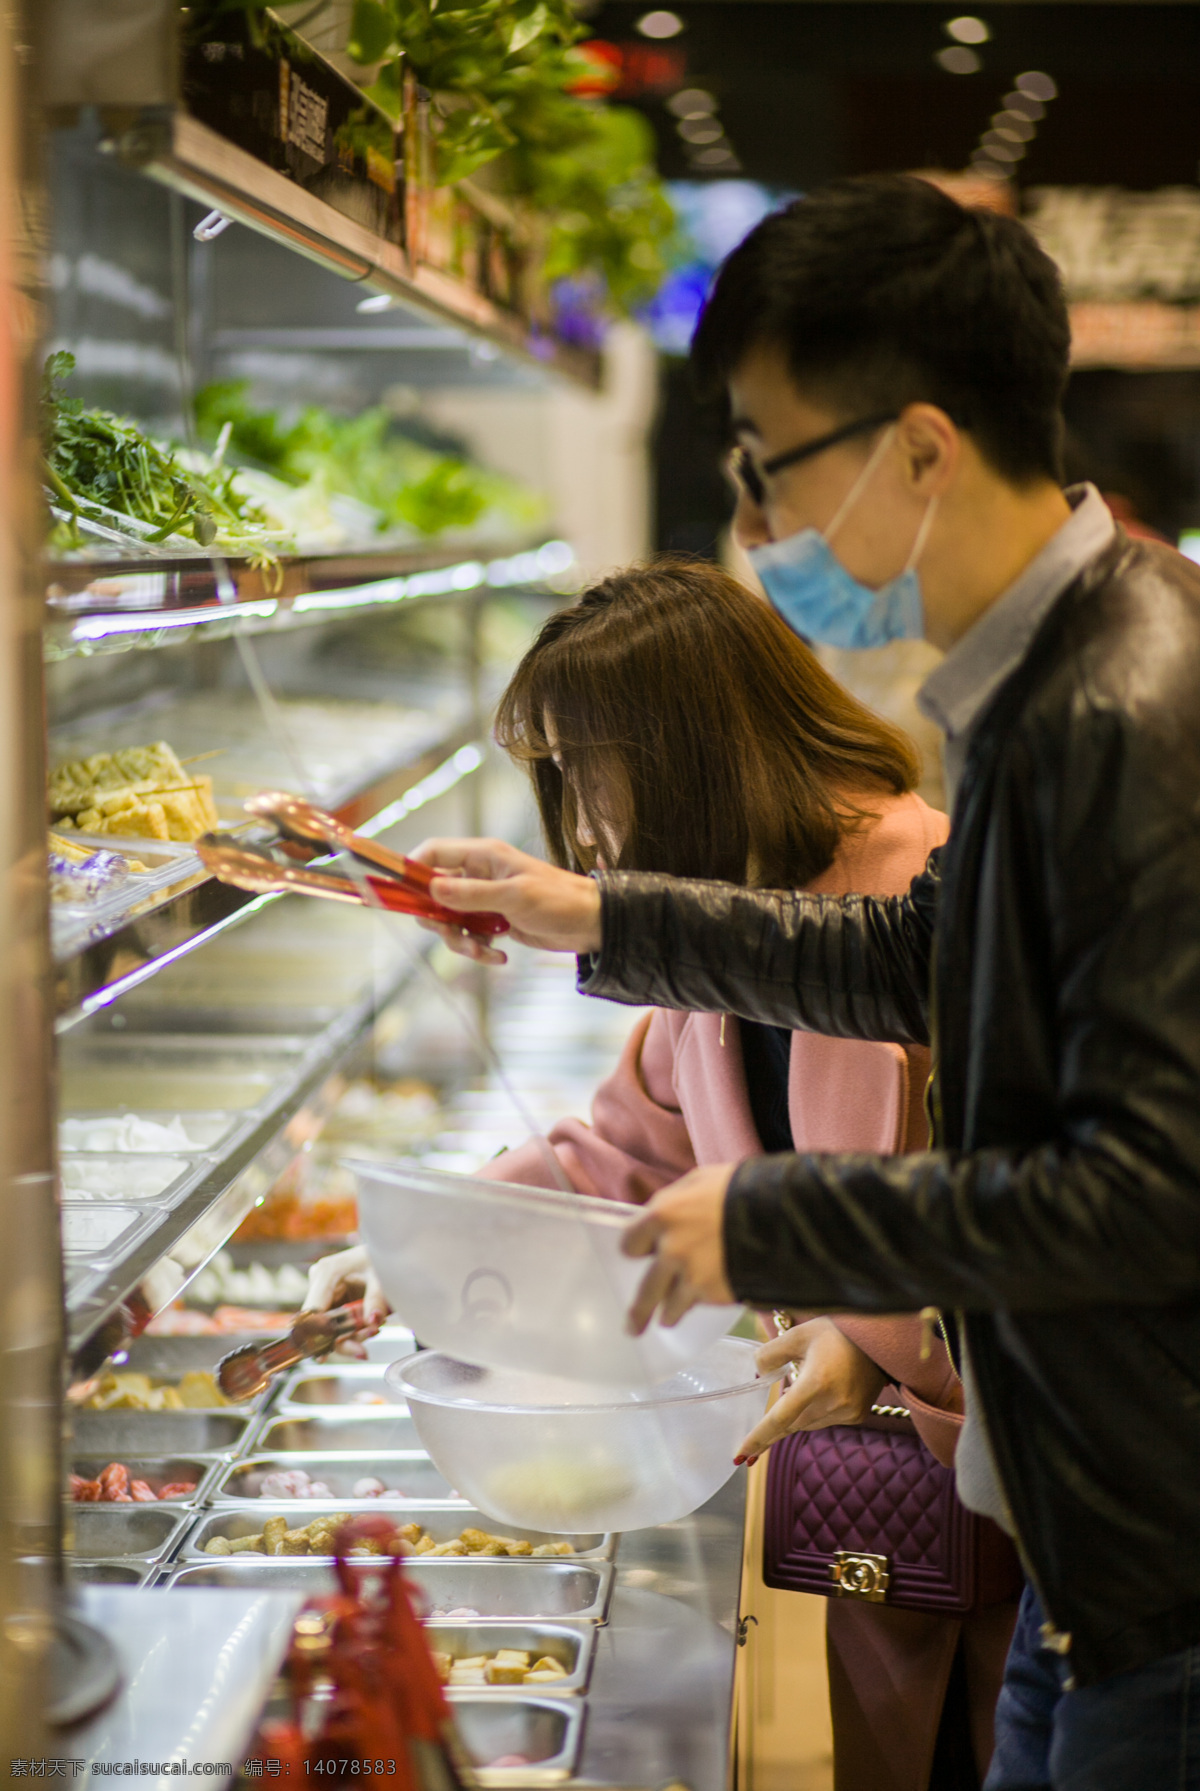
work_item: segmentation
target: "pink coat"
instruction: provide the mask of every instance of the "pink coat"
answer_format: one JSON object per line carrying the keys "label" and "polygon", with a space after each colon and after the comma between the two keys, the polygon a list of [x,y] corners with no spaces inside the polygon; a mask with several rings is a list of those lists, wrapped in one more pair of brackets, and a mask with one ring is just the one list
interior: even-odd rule
{"label": "pink coat", "polygon": [[[593,1097],[592,1124],[570,1118],[553,1126],[549,1139],[576,1191],[637,1205],[697,1165],[738,1161],[764,1151],[753,1121],[743,1070],[739,1023],[733,1016],[654,1010],[635,1024],[617,1066]],[[796,1150],[893,1152],[923,1148],[928,1139],[923,1097],[930,1064],[927,1050],[793,1033],[789,1071],[789,1113]],[[869,799],[880,819],[845,837],[833,864],[809,886],[815,893],[901,894],[948,832],[947,817],[910,795]],[[921,1359],[922,1331],[916,1317],[838,1319],[839,1326],[899,1385],[928,1446],[943,1461],[951,1460],[961,1412],[961,1389],[942,1348]],[[546,1187],[554,1186],[540,1145],[532,1140],[492,1161],[481,1173],[495,1179]]]}
{"label": "pink coat", "polygon": [[[762,1153],[745,1084],[738,1020],[732,1017],[655,1010],[637,1020],[615,1069],[595,1093],[591,1124],[573,1118],[557,1123],[548,1135],[575,1190],[637,1205],[696,1165],[736,1161]],[[952,1661],[960,1645],[966,1661],[971,1732],[981,1779],[990,1756],[992,1718],[1015,1613],[1013,1603],[980,1607],[963,1620],[832,1599],[827,1606],[827,1642],[835,1756],[835,1791],[925,1791]],[[796,1149],[892,1152],[925,1148],[928,1134],[922,1099],[929,1070],[928,1051],[796,1032],[791,1039],[788,1110]],[[870,1317],[843,1315],[836,1323],[889,1376],[899,1393],[880,1398],[906,1404],[927,1447],[943,1464],[951,1462],[962,1419],[961,1386],[939,1341],[922,1361],[923,1327],[916,1316]],[[832,866],[809,886],[815,893],[901,894],[948,833],[948,819],[911,794],[871,802],[880,819],[845,838]],[[498,1157],[480,1172],[495,1179],[553,1186],[540,1144],[531,1141]]]}

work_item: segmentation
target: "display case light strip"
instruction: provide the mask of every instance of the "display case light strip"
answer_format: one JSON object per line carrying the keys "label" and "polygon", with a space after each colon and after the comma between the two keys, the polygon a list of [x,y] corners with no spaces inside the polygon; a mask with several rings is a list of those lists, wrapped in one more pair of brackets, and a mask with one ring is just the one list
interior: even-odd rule
{"label": "display case light strip", "polygon": [[[416,598],[459,593],[487,586],[496,589],[534,584],[562,575],[574,562],[574,553],[567,542],[555,539],[536,549],[486,563],[476,560],[357,585],[297,596],[289,607],[295,615],[385,605]],[[272,619],[282,607],[277,598],[225,604],[219,610],[209,607],[172,611],[141,612],[127,615],[98,615],[80,619],[72,626],[71,640],[84,642],[207,625],[219,619],[223,625],[234,619]]]}
{"label": "display case light strip", "polygon": [[275,615],[280,606],[278,600],[271,599],[237,604],[217,610],[209,608],[135,614],[127,616],[102,615],[84,618],[73,625],[71,635],[73,641],[94,641],[116,636],[157,632],[165,630],[194,627],[212,621],[218,614],[224,622],[231,617],[267,619]]}
{"label": "display case light strip", "polygon": [[413,785],[401,796],[355,830],[363,836],[371,839],[384,832],[433,799],[445,793],[483,764],[483,750],[478,743],[469,743],[458,750],[423,779]]}

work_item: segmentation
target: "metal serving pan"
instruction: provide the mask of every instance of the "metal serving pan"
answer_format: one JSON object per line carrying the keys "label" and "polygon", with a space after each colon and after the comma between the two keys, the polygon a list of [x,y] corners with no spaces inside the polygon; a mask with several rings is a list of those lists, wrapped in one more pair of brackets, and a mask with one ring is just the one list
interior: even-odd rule
{"label": "metal serving pan", "polygon": [[[573,1775],[581,1750],[585,1705],[580,1699],[544,1699],[525,1696],[506,1698],[451,1690],[449,1696],[458,1730],[467,1752],[474,1762],[481,1787],[532,1786],[559,1783]],[[531,1763],[518,1767],[491,1768],[489,1761],[511,1755],[522,1755]]]}
{"label": "metal serving pan", "polygon": [[178,1482],[194,1481],[196,1487],[192,1493],[157,1502],[166,1508],[193,1507],[203,1504],[213,1477],[225,1464],[222,1457],[176,1456],[132,1456],[126,1457],[97,1454],[76,1454],[71,1463],[71,1471],[89,1480],[96,1478],[103,1468],[115,1461],[123,1463],[130,1471],[130,1479],[144,1479],[156,1493],[161,1486]]}
{"label": "metal serving pan", "polygon": [[[327,1484],[334,1499],[354,1508],[396,1510],[412,1502],[425,1505],[434,1502],[467,1503],[458,1497],[424,1452],[372,1454],[310,1454],[299,1452],[281,1455],[257,1455],[225,1465],[212,1495],[216,1502],[257,1502],[261,1497],[261,1483],[268,1473],[302,1468],[312,1479]],[[364,1476],[376,1476],[388,1487],[398,1487],[400,1498],[373,1497],[355,1498],[352,1488]],[[300,1512],[313,1501],[302,1497],[291,1501]]]}
{"label": "metal serving pan", "polygon": [[[489,1559],[440,1558],[433,1561],[408,1560],[405,1573],[419,1589],[433,1620],[459,1610],[476,1611],[480,1619],[504,1624],[544,1619],[596,1624],[605,1622],[613,1581],[613,1569],[608,1563],[592,1561],[577,1565],[571,1559],[504,1561]],[[242,1555],[234,1557],[205,1557],[202,1565],[190,1557],[187,1563],[169,1568],[166,1583],[188,1586],[239,1587],[256,1590],[298,1590],[315,1597],[336,1589],[332,1568],[312,1559]]]}
{"label": "metal serving pan", "polygon": [[[304,1416],[313,1408],[364,1409],[389,1408],[393,1411],[404,1410],[404,1405],[390,1394],[384,1380],[385,1364],[351,1364],[331,1361],[321,1366],[306,1364],[292,1373],[281,1389],[279,1396],[280,1411],[293,1410]],[[411,1350],[399,1353],[411,1354]]]}
{"label": "metal serving pan", "polygon": [[[476,1509],[464,1504],[391,1507],[398,1521],[417,1522],[439,1543],[454,1540],[467,1527],[531,1541],[535,1545],[564,1541],[573,1542],[577,1558],[593,1560],[610,1558],[615,1548],[616,1536],[591,1533],[565,1537],[507,1526],[499,1529]],[[179,1559],[211,1561],[204,1548],[208,1540],[224,1535],[231,1539],[256,1534],[270,1516],[284,1516],[290,1528],[301,1527],[322,1514],[347,1510],[346,1503],[315,1501],[258,1501],[230,1505],[205,1514],[187,1537]],[[520,1565],[522,1560],[488,1557],[502,1567]],[[80,1506],[80,1512],[101,1511],[100,1507]],[[133,1508],[148,1513],[152,1508],[144,1506]],[[106,1553],[135,1552],[110,1549]],[[297,1559],[324,1559],[310,1556]]]}
{"label": "metal serving pan", "polygon": [[157,1565],[136,1558],[132,1560],[81,1560],[67,1563],[69,1583],[77,1584],[99,1584],[142,1585],[158,1571]]}
{"label": "metal serving pan", "polygon": [[405,1406],[393,1405],[386,1409],[366,1409],[352,1416],[340,1410],[316,1416],[291,1417],[270,1416],[252,1441],[255,1454],[270,1455],[288,1453],[329,1455],[343,1453],[369,1453],[374,1456],[395,1452],[411,1453],[422,1449],[415,1425]]}
{"label": "metal serving pan", "polygon": [[566,1669],[566,1677],[550,1684],[462,1687],[463,1695],[526,1699],[585,1692],[590,1675],[596,1645],[596,1629],[592,1625],[569,1626],[539,1624],[450,1623],[433,1621],[425,1626],[430,1649],[450,1655],[452,1659],[493,1654],[502,1647],[527,1651],[532,1661],[544,1656],[554,1659]]}
{"label": "metal serving pan", "polygon": [[135,1557],[150,1565],[165,1559],[195,1514],[190,1508],[171,1505],[125,1504],[73,1504],[69,1507],[68,1521],[73,1532],[72,1554],[78,1559],[94,1560]]}
{"label": "metal serving pan", "polygon": [[73,1443],[77,1451],[91,1456],[103,1454],[107,1461],[147,1457],[155,1458],[174,1453],[193,1455],[228,1455],[242,1443],[249,1425],[243,1407],[233,1408],[195,1408],[179,1411],[149,1412],[124,1409],[99,1412],[78,1410],[72,1414]]}

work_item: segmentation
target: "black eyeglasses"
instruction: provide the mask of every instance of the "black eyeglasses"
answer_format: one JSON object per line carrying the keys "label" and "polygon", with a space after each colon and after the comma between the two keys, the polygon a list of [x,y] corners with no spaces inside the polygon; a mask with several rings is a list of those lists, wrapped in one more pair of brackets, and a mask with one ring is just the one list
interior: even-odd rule
{"label": "black eyeglasses", "polygon": [[836,445],[859,434],[866,433],[898,419],[893,412],[869,417],[848,424],[810,442],[772,456],[758,467],[747,448],[737,448],[731,458],[731,466],[753,502],[761,507],[766,496],[763,478],[815,456]]}

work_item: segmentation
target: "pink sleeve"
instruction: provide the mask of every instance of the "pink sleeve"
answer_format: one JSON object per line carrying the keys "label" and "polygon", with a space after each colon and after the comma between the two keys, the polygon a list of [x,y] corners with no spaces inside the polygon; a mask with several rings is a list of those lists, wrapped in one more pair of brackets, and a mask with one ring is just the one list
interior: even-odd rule
{"label": "pink sleeve", "polygon": [[[592,1125],[576,1119],[561,1120],[549,1132],[549,1142],[576,1192],[641,1205],[656,1191],[695,1166],[695,1158],[674,1089],[674,1037],[666,1015],[657,1010],[639,1020],[625,1046],[615,1070],[599,1087],[593,1100]],[[534,1138],[490,1161],[479,1173],[486,1178],[541,1187],[555,1186],[543,1146]]]}
{"label": "pink sleeve", "polygon": [[923,1443],[943,1465],[951,1465],[964,1415],[962,1388],[941,1338],[934,1334],[927,1357],[921,1359],[926,1331],[919,1316],[864,1317],[841,1314],[833,1319],[838,1328],[889,1376],[889,1380],[899,1391],[899,1400],[890,1399],[885,1388],[879,1403],[901,1403],[907,1406]]}

